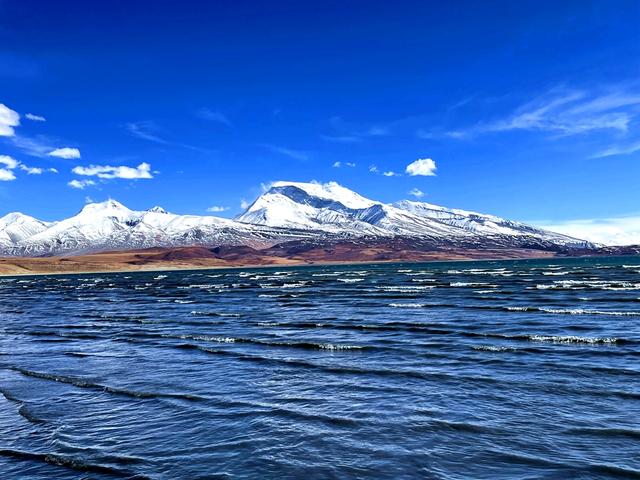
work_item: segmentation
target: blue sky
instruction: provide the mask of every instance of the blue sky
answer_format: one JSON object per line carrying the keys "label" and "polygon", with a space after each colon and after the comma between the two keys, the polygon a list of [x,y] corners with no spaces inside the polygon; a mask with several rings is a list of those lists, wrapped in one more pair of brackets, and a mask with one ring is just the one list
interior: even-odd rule
{"label": "blue sky", "polygon": [[[368,197],[386,201],[413,198],[447,206],[470,209],[562,228],[622,220],[640,225],[640,15],[639,1],[399,2],[269,2],[139,1],[133,2],[0,0],[0,156],[0,215],[16,209],[49,221],[71,215],[88,199],[115,198],[137,210],[158,204],[177,213],[205,214],[212,206],[226,209],[218,215],[234,216],[272,180],[336,181]],[[432,159],[437,167],[410,171],[406,167],[418,159]]]}

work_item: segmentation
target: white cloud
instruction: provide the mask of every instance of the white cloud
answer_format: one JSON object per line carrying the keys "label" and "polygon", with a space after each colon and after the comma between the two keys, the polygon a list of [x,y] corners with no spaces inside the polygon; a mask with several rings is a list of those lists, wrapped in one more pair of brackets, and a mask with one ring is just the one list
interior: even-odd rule
{"label": "white cloud", "polygon": [[336,161],[332,166],[335,168],[340,168],[343,166],[352,168],[356,166],[356,164],[352,162],[344,162]]}
{"label": "white cloud", "polygon": [[424,159],[419,159],[413,162],[406,167],[406,173],[412,176],[434,176],[437,174],[435,172],[437,168],[435,162],[429,158]]}
{"label": "white cloud", "polygon": [[78,175],[89,176],[95,176],[104,179],[113,179],[117,178],[122,179],[149,179],[153,178],[150,164],[146,163],[142,163],[136,167],[120,166],[110,166],[90,165],[86,167],[78,166],[72,169],[72,172]]}
{"label": "white cloud", "polygon": [[424,192],[423,192],[417,188],[414,188],[408,192],[411,195],[417,198],[420,198],[424,196]]}
{"label": "white cloud", "polygon": [[223,212],[229,210],[229,207],[219,206],[213,206],[206,209],[209,212]]}
{"label": "white cloud", "polygon": [[68,159],[77,159],[81,158],[80,149],[67,147],[62,148],[57,148],[49,152],[48,155],[59,158]]}
{"label": "white cloud", "polygon": [[[2,176],[4,181],[13,180],[16,178],[13,170],[19,169],[25,172],[30,175],[39,175],[44,173],[45,169],[38,167],[30,167],[26,165],[21,163],[13,158],[7,155],[0,155],[0,163],[2,171],[3,171]],[[57,173],[57,170],[53,169],[46,170],[52,173]]]}
{"label": "white cloud", "polygon": [[39,175],[43,173],[44,172],[43,168],[37,167],[29,167],[21,163],[20,168],[20,169],[24,171],[29,175]]}
{"label": "white cloud", "polygon": [[232,127],[232,123],[222,112],[218,111],[213,111],[207,108],[203,108],[197,111],[197,116],[205,120],[213,121],[214,122],[219,123],[228,127]]}
{"label": "white cloud", "polygon": [[240,206],[240,207],[242,210],[246,210],[250,205],[251,204],[244,199],[241,199]]}
{"label": "white cloud", "polygon": [[11,137],[15,135],[14,127],[20,126],[20,115],[16,112],[5,105],[0,103],[0,136],[4,136]]}
{"label": "white cloud", "polygon": [[387,171],[383,172],[383,175],[387,177],[400,176],[402,176],[401,175],[393,171]]}
{"label": "white cloud", "polygon": [[19,164],[19,162],[13,158],[7,155],[0,155],[0,164],[4,165],[7,169],[12,169],[10,170],[17,168]]}
{"label": "white cloud", "polygon": [[42,116],[33,114],[31,113],[27,113],[24,117],[32,121],[43,122],[47,121],[46,120],[46,118]]}
{"label": "white cloud", "polygon": [[369,172],[374,173],[378,173],[379,171],[377,166],[372,164],[372,165],[369,166]]}
{"label": "white cloud", "polygon": [[82,190],[88,186],[92,186],[96,184],[95,181],[91,180],[79,180],[75,179],[68,182],[68,186],[72,187],[73,188]]}
{"label": "white cloud", "polygon": [[623,245],[640,244],[640,216],[622,216],[618,217],[591,219],[583,219],[549,222],[531,222],[539,227],[574,237],[608,245]]}
{"label": "white cloud", "polygon": [[0,181],[12,181],[16,179],[15,175],[14,174],[11,170],[3,168],[0,168]]}

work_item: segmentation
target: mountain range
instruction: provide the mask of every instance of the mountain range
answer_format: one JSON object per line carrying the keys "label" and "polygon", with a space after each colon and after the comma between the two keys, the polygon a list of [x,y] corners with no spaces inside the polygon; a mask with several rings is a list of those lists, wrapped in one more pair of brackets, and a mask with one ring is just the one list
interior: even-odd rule
{"label": "mountain range", "polygon": [[55,222],[45,222],[21,213],[9,213],[0,219],[0,256],[29,257],[82,255],[100,252],[152,248],[245,246],[254,249],[264,249],[296,245],[308,248],[348,241],[357,242],[361,245],[380,245],[386,242],[399,242],[423,250],[443,248],[531,249],[554,252],[586,251],[600,248],[596,244],[494,216],[406,200],[391,204],[368,199],[334,182],[324,183],[275,182],[234,220],[212,216],[176,215],[157,207],[144,211],[131,210],[115,200],[88,204],[75,216]]}

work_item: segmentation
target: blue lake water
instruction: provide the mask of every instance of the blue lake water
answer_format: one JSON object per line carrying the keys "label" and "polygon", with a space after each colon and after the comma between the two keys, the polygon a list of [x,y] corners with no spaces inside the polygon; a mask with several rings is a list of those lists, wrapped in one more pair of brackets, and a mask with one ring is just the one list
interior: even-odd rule
{"label": "blue lake water", "polygon": [[640,477],[640,260],[636,258],[333,266],[0,278],[0,475],[1,479],[136,478],[279,478],[576,479]]}

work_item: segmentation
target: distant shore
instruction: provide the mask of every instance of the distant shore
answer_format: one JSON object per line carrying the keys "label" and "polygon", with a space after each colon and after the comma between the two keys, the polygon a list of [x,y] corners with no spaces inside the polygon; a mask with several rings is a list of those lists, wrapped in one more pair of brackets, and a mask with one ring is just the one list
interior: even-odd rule
{"label": "distant shore", "polygon": [[235,268],[286,267],[300,266],[366,264],[385,263],[408,263],[450,261],[538,259],[556,257],[556,253],[537,250],[518,249],[415,252],[408,251],[394,252],[374,250],[364,250],[355,252],[333,251],[318,255],[313,252],[303,252],[297,255],[286,257],[251,255],[242,255],[232,249],[222,254],[200,247],[184,247],[167,249],[157,248],[143,250],[101,253],[64,257],[0,257],[0,276],[111,273],[149,272]]}

